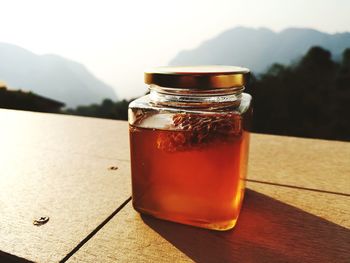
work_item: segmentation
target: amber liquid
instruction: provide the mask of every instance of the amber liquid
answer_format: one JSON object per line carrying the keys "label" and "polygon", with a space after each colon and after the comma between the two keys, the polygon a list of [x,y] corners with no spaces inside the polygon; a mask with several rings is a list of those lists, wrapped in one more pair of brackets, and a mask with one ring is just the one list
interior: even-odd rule
{"label": "amber liquid", "polygon": [[238,217],[244,193],[244,180],[246,172],[249,135],[248,131],[241,131],[238,135],[223,139],[217,138],[212,139],[208,142],[188,145],[183,145],[183,138],[188,137],[188,131],[170,130],[161,130],[135,127],[130,124],[131,167],[132,171],[132,186],[133,206],[139,212],[149,214],[159,218],[206,228],[220,230],[227,230],[234,226]]}

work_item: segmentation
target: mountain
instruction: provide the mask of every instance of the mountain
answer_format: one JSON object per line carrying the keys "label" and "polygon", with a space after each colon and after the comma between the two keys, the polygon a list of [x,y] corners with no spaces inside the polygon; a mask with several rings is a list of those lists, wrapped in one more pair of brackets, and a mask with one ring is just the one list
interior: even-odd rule
{"label": "mountain", "polygon": [[300,58],[313,46],[320,46],[330,51],[335,59],[340,58],[342,53],[345,48],[350,47],[350,33],[344,33],[330,34],[311,29],[297,28],[290,28],[277,33],[265,28],[256,29],[243,27],[236,27],[225,32],[203,43],[198,47],[192,50],[182,51],[168,64],[173,65],[187,65],[210,64],[217,64],[240,65],[250,68],[254,72],[259,73],[263,72],[273,63],[289,64],[294,62]]}
{"label": "mountain", "polygon": [[83,65],[56,55],[38,55],[20,47],[10,44],[4,43],[0,43],[0,80],[4,81],[10,88],[20,88],[26,90],[30,90],[40,95],[60,101],[64,103],[69,107],[74,107],[78,105],[85,105],[93,103],[99,103],[105,98],[109,98],[113,100],[117,99],[116,95],[113,89],[90,73]]}

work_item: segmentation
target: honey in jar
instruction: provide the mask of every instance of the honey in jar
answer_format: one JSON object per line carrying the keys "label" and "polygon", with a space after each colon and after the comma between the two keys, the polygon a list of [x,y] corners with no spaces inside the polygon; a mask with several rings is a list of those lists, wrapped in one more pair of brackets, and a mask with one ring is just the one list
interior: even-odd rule
{"label": "honey in jar", "polygon": [[243,92],[249,72],[246,68],[227,66],[199,66],[197,67],[164,67],[156,68],[145,73],[145,82],[150,85],[150,94],[133,101],[129,106],[129,120],[133,206],[138,211],[161,219],[216,230],[227,230],[233,228],[236,223],[243,200],[248,157],[249,139],[249,124],[251,116],[251,96]]}

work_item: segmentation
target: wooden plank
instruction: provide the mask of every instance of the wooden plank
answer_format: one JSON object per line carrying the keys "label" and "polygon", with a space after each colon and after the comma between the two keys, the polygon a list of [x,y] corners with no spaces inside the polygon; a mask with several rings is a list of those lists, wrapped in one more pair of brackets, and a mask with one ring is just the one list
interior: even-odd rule
{"label": "wooden plank", "polygon": [[1,145],[16,147],[19,151],[24,148],[36,149],[36,151],[43,150],[50,150],[66,154],[71,154],[84,155],[97,158],[108,158],[112,160],[129,160],[129,152],[128,125],[126,121],[121,121],[64,115],[54,114],[47,114],[32,112],[9,110],[0,109],[0,122],[1,126],[0,133],[0,140]]}
{"label": "wooden plank", "polygon": [[219,232],[201,229],[159,220],[145,216],[141,216],[133,210],[130,203],[123,209],[100,231],[75,254],[70,258],[69,262],[201,262],[350,262],[350,220],[350,201],[348,197],[269,185],[249,183],[250,190],[247,191],[243,209],[237,225],[233,231]]}
{"label": "wooden plank", "polygon": [[[118,160],[128,158],[127,127],[126,122],[121,122],[45,114],[0,110],[0,190],[0,256],[10,255],[38,262],[57,262],[63,258],[70,252],[104,220],[118,208],[130,195],[130,174],[129,162]],[[49,220],[46,224],[39,226],[32,225],[34,220],[43,216],[48,216]],[[109,166],[117,166],[118,170],[111,170]]]}
{"label": "wooden plank", "polygon": [[[312,188],[349,194],[350,184],[348,179],[350,175],[350,143],[342,142],[269,135],[252,134],[251,139],[250,161],[249,166],[249,179]],[[100,157],[123,160],[129,160],[128,128],[126,122],[50,114],[45,114],[5,110],[0,110],[0,121],[6,123],[0,132],[1,137],[13,136],[17,138],[15,142],[9,141],[12,145],[20,148],[26,146],[37,145],[36,147],[43,149],[49,149],[66,153],[89,155],[96,158]],[[36,130],[32,128],[26,132],[28,125],[32,127],[41,127]],[[78,121],[79,125],[71,125]],[[71,136],[64,136],[68,132]],[[35,133],[40,133],[38,137]]]}
{"label": "wooden plank", "polygon": [[[130,181],[128,137],[127,123],[115,121],[57,115],[4,110],[0,110],[0,168],[0,251],[39,262],[52,262],[60,260],[76,246],[127,199],[130,193]],[[349,206],[347,202],[349,187],[349,143],[252,134],[252,138],[249,179],[259,181],[265,181],[272,184],[286,184],[297,187],[312,188],[321,191],[339,192],[344,195],[333,195],[271,185],[255,184],[261,193],[264,189],[283,189],[283,191],[268,191],[263,193],[267,196],[251,202],[251,207],[260,200],[260,210],[266,202],[266,210],[273,215],[273,209],[284,209],[273,202],[275,197],[284,203],[301,208],[313,217],[320,218],[321,227],[327,229],[325,221],[330,223],[342,247],[349,240],[331,224],[340,225],[341,229],[348,228]],[[153,259],[152,248],[166,259],[183,261],[201,259],[198,251],[193,255],[175,242],[167,242],[160,234],[144,229],[144,222],[130,208],[120,211],[128,214],[114,217],[125,219],[136,224],[129,232],[127,224],[121,224],[118,229],[127,233],[126,240],[131,236],[138,245],[140,252],[145,244],[146,258]],[[95,252],[83,250],[91,244],[88,242],[79,252],[83,251],[95,257],[105,246],[107,252],[111,248],[104,244],[94,248]],[[32,225],[32,220],[41,216],[50,216],[48,224],[38,227]],[[151,237],[152,243],[137,242],[137,231],[144,233],[146,242]],[[129,244],[116,238],[115,240],[125,253]],[[247,252],[242,244],[249,242],[237,243],[234,235],[234,240],[224,241],[235,246],[241,244],[241,250]],[[129,253],[130,259],[142,259],[142,255]],[[303,221],[302,216],[296,216],[292,213],[291,219]],[[107,170],[110,165],[119,166],[118,170]],[[284,250],[269,248],[280,255]],[[223,244],[214,240],[212,246],[216,247]],[[111,222],[90,241],[95,240]],[[160,242],[159,247],[154,247],[153,242]],[[315,252],[315,246],[307,251]],[[260,195],[252,193],[254,199]],[[321,233],[322,242],[326,237]],[[273,226],[280,227],[275,221]],[[298,251],[295,257],[301,257]]]}
{"label": "wooden plank", "polygon": [[[350,173],[350,143],[342,142],[269,135],[252,134],[251,139],[250,161],[249,166],[249,179],[312,188],[349,194],[350,185],[349,181]],[[69,116],[5,110],[0,110],[0,121],[5,124],[0,131],[0,135],[4,138],[11,136],[16,137],[16,141],[6,141],[19,149],[36,145],[37,149],[49,149],[66,153],[81,154],[97,158],[101,157],[110,159],[129,160],[128,128],[126,122]],[[64,136],[67,132],[71,136]],[[32,129],[26,130],[29,125]]]}
{"label": "wooden plank", "polygon": [[248,178],[254,180],[263,181],[315,189],[326,191],[344,193],[350,195],[350,143],[344,142],[313,139],[305,139],[292,137],[268,135],[253,134],[251,140],[251,145]]}

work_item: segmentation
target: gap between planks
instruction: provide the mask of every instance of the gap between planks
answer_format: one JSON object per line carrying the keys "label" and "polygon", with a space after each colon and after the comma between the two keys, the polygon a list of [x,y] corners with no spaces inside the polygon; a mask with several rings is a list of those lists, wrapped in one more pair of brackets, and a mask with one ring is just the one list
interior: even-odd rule
{"label": "gap between planks", "polygon": [[312,191],[322,193],[339,195],[344,196],[350,197],[350,194],[338,192],[324,190],[320,190],[315,188],[306,188],[308,187],[295,186],[286,184],[274,183],[265,181],[250,179],[246,179],[244,180],[248,182],[255,183],[264,184],[277,186],[290,188],[302,190]]}
{"label": "gap between planks", "polygon": [[121,210],[131,201],[131,197],[130,197],[126,200],[112,213],[99,225],[88,235],[74,248],[61,260],[59,261],[61,262],[65,262],[74,254],[87,242],[101,229],[120,211]]}
{"label": "gap between planks", "polygon": [[[67,261],[74,254],[86,243],[95,235],[120,211],[130,202],[132,198],[130,197],[126,200],[112,213],[99,225],[87,236],[60,261],[62,263]],[[252,179],[245,179],[245,181],[252,183],[264,184],[277,186],[282,187],[297,189],[322,193],[340,195],[350,197],[350,194],[343,193],[330,191],[320,190],[312,188],[301,187],[297,186],[289,185],[285,184],[273,183],[265,181],[256,180]],[[126,161],[128,160],[124,160],[122,161]]]}

